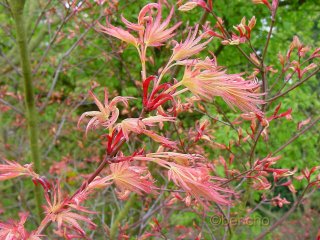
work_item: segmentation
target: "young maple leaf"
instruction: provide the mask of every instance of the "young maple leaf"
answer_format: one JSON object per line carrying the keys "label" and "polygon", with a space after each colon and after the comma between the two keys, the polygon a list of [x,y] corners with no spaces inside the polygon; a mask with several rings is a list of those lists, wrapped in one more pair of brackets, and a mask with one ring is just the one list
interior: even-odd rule
{"label": "young maple leaf", "polygon": [[18,221],[12,220],[8,220],[5,224],[4,222],[0,222],[0,239],[7,240],[41,240],[41,238],[39,237],[43,236],[35,233],[35,232],[28,233],[24,226],[29,214],[25,212],[21,212],[23,213],[19,213],[20,220]]}
{"label": "young maple leaf", "polygon": [[[138,23],[133,23],[129,21],[122,16],[122,20],[128,29],[132,30],[136,32],[138,36],[136,37],[129,32],[121,28],[116,27],[112,25],[107,21],[106,27],[100,24],[98,30],[133,45],[138,49],[141,44],[148,46],[152,46],[156,47],[161,46],[169,39],[175,35],[174,31],[180,26],[181,22],[177,23],[173,27],[169,28],[168,27],[174,11],[173,7],[170,12],[168,17],[162,22],[162,6],[161,2],[157,3],[150,3],[143,7],[140,12],[138,16]],[[153,9],[156,9],[157,15],[153,17]]]}
{"label": "young maple leaf", "polygon": [[92,97],[99,110],[100,111],[91,111],[83,113],[80,117],[78,123],[78,129],[80,125],[80,124],[85,117],[91,117],[91,119],[88,123],[86,129],[86,134],[87,136],[87,132],[91,129],[94,129],[100,126],[107,128],[109,128],[110,132],[112,132],[113,126],[117,120],[119,116],[119,110],[116,105],[117,105],[117,103],[121,102],[125,104],[125,106],[128,106],[128,101],[129,99],[133,99],[133,97],[123,97],[119,96],[112,99],[110,103],[109,103],[107,90],[105,88],[104,93],[105,93],[104,104],[101,103],[98,99],[93,93],[92,91],[89,91],[90,96]]}
{"label": "young maple leaf", "polygon": [[150,173],[146,167],[138,166],[133,166],[128,163],[130,162],[122,162],[110,164],[111,175],[106,178],[111,177],[114,183],[117,187],[116,192],[119,198],[123,200],[128,198],[129,194],[132,192],[134,192],[141,195],[143,193],[149,193],[153,192],[155,188],[152,177]]}
{"label": "young maple leaf", "polygon": [[233,191],[229,189],[221,187],[213,182],[221,180],[220,178],[214,177],[209,174],[208,168],[204,167],[192,167],[178,164],[174,162],[169,162],[170,158],[172,158],[181,162],[181,159],[193,157],[191,155],[185,154],[171,154],[163,152],[164,153],[147,154],[147,157],[138,157],[133,159],[142,160],[147,160],[152,161],[167,169],[168,169],[168,178],[174,182],[176,186],[180,187],[188,194],[186,200],[189,204],[191,201],[191,197],[195,198],[195,200],[206,208],[209,204],[209,202],[214,202],[218,204],[225,205],[230,205],[231,201],[228,199],[233,193]]}
{"label": "young maple leaf", "polygon": [[49,189],[50,185],[46,179],[33,171],[32,166],[32,164],[28,164],[22,165],[14,161],[12,161],[4,160],[6,164],[0,164],[0,181],[2,181],[14,178],[21,176],[24,176],[31,177],[33,182],[37,185],[39,182],[45,190]]}
{"label": "young maple leaf", "polygon": [[27,164],[23,165],[23,166],[18,163],[14,161],[12,161],[4,160],[6,164],[0,164],[0,181],[6,180],[14,178],[21,176],[28,176],[34,178],[39,178],[39,175],[35,173],[32,169],[32,164]]}
{"label": "young maple leaf", "polygon": [[253,81],[247,81],[242,78],[240,74],[228,74],[216,63],[215,59],[206,58],[204,61],[200,60],[187,61],[180,63],[187,65],[182,80],[170,88],[175,88],[182,85],[186,87],[186,89],[181,90],[177,93],[181,93],[186,90],[190,91],[195,95],[207,101],[212,101],[214,97],[220,96],[233,110],[235,106],[244,112],[253,112],[260,116],[264,115],[256,105],[261,104],[265,103],[260,98],[262,93],[256,93],[255,90],[259,88],[259,84]]}
{"label": "young maple leaf", "polygon": [[209,38],[207,41],[200,43],[200,42],[203,38],[205,34],[206,33],[202,34],[196,38],[196,36],[198,32],[198,25],[197,25],[194,30],[193,35],[191,29],[185,41],[180,43],[177,43],[173,50],[172,60],[177,61],[183,60],[198,53],[203,50],[206,46],[212,39],[213,38]]}
{"label": "young maple leaf", "polygon": [[[47,204],[43,207],[45,211],[46,216],[44,222],[53,222],[57,223],[59,232],[63,231],[63,228],[73,229],[74,230],[83,237],[86,235],[85,232],[78,222],[78,221],[82,221],[88,224],[91,229],[93,229],[97,226],[87,217],[80,214],[78,214],[82,212],[87,213],[96,213],[89,211],[83,207],[74,203],[73,199],[67,196],[63,196],[60,185],[59,181],[53,189],[52,198],[49,194],[49,192],[45,192],[45,197]],[[39,227],[37,231],[41,232],[43,227]],[[44,227],[47,224],[43,224]]]}
{"label": "young maple leaf", "polygon": [[150,127],[154,126],[157,124],[163,124],[163,122],[174,122],[176,118],[172,117],[166,117],[159,115],[155,115],[157,116],[153,116],[146,118],[141,119],[139,118],[128,118],[124,120],[116,126],[119,131],[122,130],[123,134],[128,142],[130,132],[133,132],[137,134],[144,134],[148,136],[154,140],[154,141],[159,142],[164,145],[168,146],[175,149],[176,143],[160,135],[159,135],[153,131],[146,128],[147,126]]}

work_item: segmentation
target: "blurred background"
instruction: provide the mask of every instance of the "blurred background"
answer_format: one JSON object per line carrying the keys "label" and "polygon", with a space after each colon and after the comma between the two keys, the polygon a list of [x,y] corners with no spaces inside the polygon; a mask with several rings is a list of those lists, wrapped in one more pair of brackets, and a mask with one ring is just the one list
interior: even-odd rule
{"label": "blurred background", "polygon": [[[89,89],[94,88],[95,93],[102,99],[104,86],[108,89],[110,97],[120,96],[141,96],[141,83],[139,59],[135,49],[116,39],[96,31],[96,20],[105,25],[105,16],[116,26],[122,26],[121,13],[130,21],[135,22],[140,9],[150,1],[85,1],[33,0],[28,2],[25,11],[29,50],[30,49],[33,83],[39,120],[42,174],[52,178],[60,177],[64,183],[64,187],[71,191],[77,187],[80,179],[92,171],[105,154],[104,138],[99,136],[106,133],[102,130],[91,132],[85,140],[83,130],[76,129],[78,118],[83,112],[96,109],[92,100],[87,94]],[[30,152],[26,125],[22,78],[13,19],[5,0],[0,0],[0,157],[24,163],[30,162]],[[277,53],[285,55],[294,36],[298,36],[301,42],[314,49],[320,46],[320,2],[315,0],[282,0],[278,10],[275,27],[266,60],[275,69],[281,71]],[[274,151],[296,134],[298,122],[320,115],[320,77],[319,73],[304,84],[270,106],[270,115],[281,101],[281,111],[292,108],[292,120],[273,121],[268,130],[268,139],[259,142],[256,155],[262,158]],[[233,26],[238,25],[244,15],[248,20],[254,15],[257,19],[257,23],[251,35],[252,44],[258,52],[262,51],[269,30],[270,18],[268,8],[244,0],[215,0],[214,5],[214,12],[224,20],[225,26],[231,31]],[[300,169],[319,165],[320,132],[319,123],[278,153],[283,156],[279,163],[281,168]],[[290,218],[289,223],[279,228],[273,236],[277,239],[312,239],[311,236],[316,236],[319,226],[320,204],[318,191]],[[17,215],[20,210],[30,211],[33,207],[32,194],[32,182],[17,180],[0,182],[0,209],[11,209],[0,214],[1,220]],[[254,70],[234,47],[221,45],[219,39],[215,39],[208,45],[208,50],[214,53],[220,65],[225,66],[230,74],[242,72],[247,76]],[[228,145],[230,140],[237,141],[239,133],[228,126],[212,121],[212,132],[217,146],[204,146],[199,150],[214,162],[222,155],[227,160],[231,153],[217,147],[219,143]],[[188,27],[207,23],[214,26],[215,20],[200,8],[196,8],[186,13],[176,11],[171,23],[183,21],[174,39],[178,41],[185,39],[188,33]],[[104,213],[97,220],[107,224],[115,212],[123,203],[116,199],[113,189],[109,188],[99,194],[97,198],[90,200],[90,208]],[[169,42],[164,47],[154,48],[148,53],[150,57],[147,67],[149,74],[156,74],[159,68],[163,67],[171,53],[174,42]],[[180,225],[188,228],[201,222],[201,217],[189,210],[180,211],[174,208],[168,219],[168,225]],[[206,106],[210,115],[222,119],[226,117],[232,121],[237,119],[239,112],[232,111],[223,101],[217,99],[215,103]],[[213,120],[201,113],[201,110],[179,115],[180,126],[187,129],[197,120]],[[257,214],[275,220],[287,207],[280,208],[267,205],[260,208]],[[133,149],[144,147],[155,150],[153,145],[144,138],[125,147],[124,152],[131,153]],[[123,109],[120,118],[135,117],[136,110],[141,109],[143,105],[137,100],[129,109]],[[261,226],[247,226],[240,231],[238,237],[247,236],[248,232],[255,234],[261,232]],[[153,200],[149,198],[142,202],[136,201],[136,209],[130,213],[128,222],[133,221],[135,215],[146,203],[151,204]],[[281,195],[290,201],[294,201],[296,195],[281,187]],[[235,159],[243,157],[241,149],[235,147],[233,151]],[[174,69],[177,79],[181,79],[183,71],[179,68]],[[298,193],[304,183],[294,182]],[[275,86],[275,93],[281,88],[284,79]],[[288,81],[287,86],[294,84],[298,80],[293,78]],[[278,74],[270,75],[269,80],[272,84]],[[251,149],[249,144],[243,144],[244,151]],[[168,5],[176,5],[176,1],[168,0]],[[257,201],[261,197],[258,193],[252,198]],[[168,7],[164,8],[164,15],[168,15]],[[206,57],[209,52],[205,51],[200,57]],[[249,128],[250,122],[246,122],[244,128]],[[188,137],[187,132],[181,132],[182,136]],[[249,47],[245,45],[244,49],[250,53]],[[289,238],[284,238],[291,233],[295,233]],[[222,166],[216,170],[223,172]],[[205,222],[210,227],[210,219]]]}

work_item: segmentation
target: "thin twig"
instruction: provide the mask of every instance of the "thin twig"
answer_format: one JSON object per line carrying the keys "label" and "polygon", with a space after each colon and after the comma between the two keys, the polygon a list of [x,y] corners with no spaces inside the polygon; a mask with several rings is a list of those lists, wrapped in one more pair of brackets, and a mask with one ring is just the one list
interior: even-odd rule
{"label": "thin twig", "polygon": [[23,116],[24,116],[24,112],[14,106],[8,102],[1,98],[0,97],[0,102],[5,105],[9,107],[16,112]]}
{"label": "thin twig", "polygon": [[184,144],[181,137],[178,129],[176,123],[173,123],[174,128],[177,134],[181,147],[182,151],[185,153],[187,153],[185,149]]}
{"label": "thin twig", "polygon": [[[231,37],[231,36],[227,30],[225,28],[220,22],[218,16],[212,11],[210,11],[211,15],[216,19],[217,23],[222,30],[223,31],[222,34],[226,36],[226,37],[230,39]],[[257,65],[243,50],[239,45],[235,45],[236,47],[240,52],[251,64],[260,69],[261,69],[261,66]]]}
{"label": "thin twig", "polygon": [[308,80],[313,76],[319,72],[320,70],[320,68],[317,69],[310,74],[304,79],[298,82],[291,87],[286,90],[286,91],[275,96],[271,98],[266,100],[267,102],[271,102],[279,98],[280,97],[281,97],[293,90]]}
{"label": "thin twig", "polygon": [[21,72],[19,70],[15,65],[16,64],[13,64],[11,60],[1,51],[0,50],[0,54],[2,57],[7,63],[11,68],[12,66],[12,69],[14,69],[16,73],[20,76],[22,76]]}
{"label": "thin twig", "polygon": [[[61,71],[65,58],[67,58],[78,45],[79,43],[86,35],[92,28],[95,24],[95,20],[80,36],[77,40],[64,54],[60,60],[59,64],[55,72],[52,84],[44,102],[40,109],[40,113],[41,112],[45,109],[52,94],[58,80],[59,75]],[[99,20],[101,17],[98,19]]]}
{"label": "thin twig", "polygon": [[[73,11],[69,14],[70,9],[68,9],[66,15],[63,20],[61,24],[59,26],[57,30],[51,40],[44,53],[40,59],[39,63],[38,64],[35,68],[33,72],[34,74],[37,73],[44,61],[48,53],[61,32],[63,27],[73,16],[76,12],[77,11]],[[85,1],[81,1],[77,7],[80,8],[82,4],[84,4]]]}
{"label": "thin twig", "polygon": [[254,239],[256,240],[260,240],[264,239],[266,235],[267,235],[279,226],[293,213],[303,200],[305,194],[309,188],[310,185],[308,185],[304,190],[300,196],[298,200],[299,201],[296,201],[290,209],[289,211],[288,211],[270,227],[265,231],[259,235],[259,236]]}
{"label": "thin twig", "polygon": [[273,16],[271,22],[271,23],[267,38],[263,52],[262,57],[262,62],[264,62],[267,52],[268,48],[272,33],[275,22],[275,18]]}
{"label": "thin twig", "polygon": [[[219,204],[215,203],[215,204],[217,207],[219,211],[223,216],[226,221],[227,221],[227,225],[226,226],[228,229],[230,236],[232,236],[232,232],[230,223],[229,216],[228,218]],[[224,235],[223,239],[225,239],[226,235]]]}
{"label": "thin twig", "polygon": [[48,0],[48,1],[40,14],[37,19],[35,25],[30,34],[28,41],[29,42],[33,36],[42,18],[45,14],[48,6],[51,4],[52,0]]}
{"label": "thin twig", "polygon": [[317,118],[301,131],[295,135],[291,138],[284,144],[275,151],[273,152],[273,156],[274,155],[281,151],[285,148],[300,136],[313,127],[320,119],[320,117],[317,117]]}

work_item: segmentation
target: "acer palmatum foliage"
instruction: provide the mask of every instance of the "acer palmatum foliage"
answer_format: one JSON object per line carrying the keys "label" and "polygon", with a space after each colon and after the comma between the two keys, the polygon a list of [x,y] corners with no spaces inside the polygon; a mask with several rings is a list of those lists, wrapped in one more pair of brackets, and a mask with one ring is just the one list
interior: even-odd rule
{"label": "acer palmatum foliage", "polygon": [[[265,156],[255,156],[255,149],[261,135],[266,142],[269,137],[268,132],[271,122],[279,119],[292,120],[292,109],[281,110],[281,102],[274,108],[270,104],[307,80],[320,70],[316,60],[320,57],[319,48],[310,53],[311,48],[302,44],[296,35],[284,56],[279,52],[280,75],[270,87],[267,77],[272,76],[279,71],[266,64],[265,60],[272,31],[271,26],[261,55],[251,45],[251,40],[257,20],[253,15],[248,22],[244,16],[239,24],[234,27],[235,32],[230,32],[225,28],[223,20],[214,13],[214,4],[210,1],[178,1],[178,9],[184,13],[198,7],[211,14],[215,24],[196,25],[187,29],[185,37],[175,37],[184,29],[178,29],[183,22],[173,22],[175,7],[163,10],[169,4],[165,1],[148,4],[141,9],[134,24],[121,15],[124,28],[113,25],[107,16],[105,24],[98,23],[96,30],[133,46],[137,51],[141,65],[141,77],[137,86],[142,96],[117,96],[112,98],[105,87],[103,102],[98,91],[89,90],[89,95],[98,109],[85,112],[78,119],[78,129],[89,118],[86,124],[84,136],[88,136],[91,129],[97,138],[101,137],[105,152],[103,159],[94,172],[85,177],[80,187],[72,195],[63,189],[63,180],[49,182],[46,178],[33,171],[32,164],[22,165],[15,161],[4,160],[0,167],[0,181],[21,177],[30,177],[35,184],[43,186],[45,203],[43,207],[44,218],[38,227],[31,231],[24,226],[29,214],[24,212],[19,214],[20,220],[10,220],[0,223],[0,238],[10,240],[31,240],[46,239],[47,229],[52,223],[55,228],[54,234],[66,239],[89,238],[86,229],[94,230],[98,225],[91,219],[99,213],[84,206],[86,201],[105,189],[113,188],[117,199],[130,202],[134,193],[145,199],[149,196],[151,200],[162,201],[160,209],[176,206],[189,208],[205,217],[210,212],[223,215],[235,206],[250,204],[251,191],[264,191],[260,196],[262,202],[281,208],[292,203],[280,195],[273,196],[271,190],[277,187],[287,187],[290,192],[297,194],[292,177],[299,169],[278,168],[274,166],[282,159],[278,154],[286,145]],[[253,68],[243,72],[229,74],[227,67],[219,65],[216,56],[206,49],[212,41],[217,41],[224,45],[235,46]],[[289,211],[293,211],[302,201],[307,190],[314,186],[319,187],[320,176],[318,172],[319,167],[314,167],[310,170],[304,169],[297,180],[306,180],[307,186]],[[219,122],[236,130],[238,141],[229,140],[227,144],[217,142],[211,124]],[[155,61],[149,54],[149,48],[158,48],[170,45],[171,54],[156,72],[147,69],[149,61],[153,65]],[[129,238],[130,226],[120,226],[125,214],[119,214],[110,229],[105,230],[110,239],[114,239],[119,226],[119,238]],[[142,240],[152,236],[167,238],[162,231],[166,224],[154,218],[150,231],[139,234]],[[270,96],[274,85],[284,75],[285,83],[295,76],[300,80],[286,91],[281,90]],[[265,5],[270,11],[273,25],[276,15],[279,1],[256,0],[252,3]],[[183,128],[181,116],[190,114],[196,111],[209,117],[205,119],[190,120],[188,129]],[[202,239],[203,229],[195,224],[194,229],[183,229],[187,232],[179,235],[179,239],[187,238],[189,233],[196,239]],[[218,98],[240,115],[231,121],[224,113],[217,103]],[[222,149],[230,155],[228,160],[221,156],[216,160],[211,159],[207,148]],[[315,124],[319,119],[312,121],[310,117],[297,124],[297,129],[302,132]],[[217,117],[212,117],[205,105],[213,103],[224,118],[223,122]],[[147,208],[145,217],[140,221],[147,221],[155,207]],[[244,155],[236,157],[232,148],[240,148]],[[54,168],[57,173],[68,163],[64,162]],[[248,53],[242,49],[242,44],[247,44],[251,47]],[[282,223],[284,219],[275,222],[270,231]],[[237,215],[241,218],[247,217],[244,210]],[[94,1],[101,7],[108,1]],[[228,230],[231,234],[235,227],[228,224]],[[182,74],[174,74],[177,68],[182,68]],[[129,210],[133,203],[129,203],[124,209]],[[123,149],[125,144],[130,145],[129,150]],[[245,130],[246,121],[251,125]],[[130,118],[122,112],[130,112]],[[76,8],[76,4],[72,4],[72,9]],[[246,189],[242,186],[246,181]]]}

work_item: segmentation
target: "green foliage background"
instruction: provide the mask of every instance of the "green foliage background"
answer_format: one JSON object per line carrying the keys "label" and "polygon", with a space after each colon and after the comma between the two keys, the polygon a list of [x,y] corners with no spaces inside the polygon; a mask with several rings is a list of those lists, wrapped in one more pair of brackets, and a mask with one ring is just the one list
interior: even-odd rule
{"label": "green foliage background", "polygon": [[[74,165],[64,171],[64,179],[69,179],[66,188],[73,189],[79,183],[72,178],[80,174],[87,174],[95,166],[89,159],[103,156],[104,152],[97,134],[90,134],[87,140],[83,140],[83,132],[75,130],[76,122],[81,113],[94,107],[89,99],[75,108],[86,94],[94,81],[101,86],[96,91],[99,96],[103,87],[107,87],[112,96],[118,95],[139,97],[142,91],[134,85],[140,81],[140,70],[139,59],[133,47],[127,47],[121,42],[97,32],[93,29],[86,33],[87,25],[81,24],[81,19],[89,23],[99,18],[104,8],[95,6],[83,11],[64,25],[58,39],[50,50],[39,70],[34,76],[34,82],[39,108],[44,101],[50,88],[60,62],[63,61],[54,91],[58,101],[51,101],[40,115],[40,138],[43,164],[45,171],[49,171],[51,164],[64,158],[72,158]],[[320,5],[318,1],[310,0],[281,1],[267,57],[267,63],[280,70],[277,56],[279,52],[285,55],[294,35],[299,36],[301,42],[314,49],[320,46]],[[262,158],[277,149],[297,132],[297,123],[310,117],[319,116],[320,110],[320,78],[319,74],[283,98],[274,102],[270,108],[270,114],[281,101],[281,111],[292,108],[292,121],[281,119],[270,124],[269,131],[269,138],[267,142],[260,141],[256,150],[257,157]],[[261,5],[254,5],[248,0],[215,0],[214,10],[224,21],[229,30],[240,22],[244,15],[248,20],[255,15],[257,19],[257,24],[252,33],[252,42],[257,51],[262,51],[269,28],[270,20],[268,9]],[[1,72],[0,86],[20,97],[22,92],[21,78],[14,69],[7,71],[9,60],[16,64],[16,57],[13,23],[10,13],[4,6],[7,1],[2,1],[0,16],[0,52],[2,56],[0,60]],[[320,135],[319,123],[313,128],[279,153],[283,156],[278,167],[292,169],[296,167],[299,171],[304,168],[319,165]],[[28,151],[25,125],[19,126],[14,124],[18,116],[12,111],[0,112],[0,151],[3,156],[9,159],[24,161]],[[228,72],[233,73],[243,72],[248,76],[252,68],[233,46],[220,46],[219,39],[214,39],[207,49],[216,53],[219,64],[228,68]],[[1,205],[5,208],[16,208],[16,204],[12,205],[12,199],[22,199],[22,208],[29,209],[32,192],[23,190],[31,188],[32,182],[15,181],[0,183]],[[59,20],[50,25],[41,20],[30,42],[34,46],[31,51],[33,69],[38,64],[55,31],[61,22]],[[119,11],[114,13],[110,19],[113,25],[122,26],[120,14],[124,15],[128,20],[135,22],[138,12],[148,1],[119,1]],[[177,12],[173,21],[183,21],[175,39],[179,41],[187,36],[188,27],[199,23],[204,14],[202,9],[196,8],[188,13]],[[165,64],[174,45],[170,43],[158,49],[152,49],[149,53],[156,63],[147,65],[148,72],[156,74],[158,69]],[[174,225],[183,225],[191,227],[194,221],[199,222],[202,218],[192,212],[177,212],[172,215],[170,223]],[[40,6],[44,6],[44,1],[28,1],[26,12],[28,28],[31,32],[41,11]],[[214,135],[218,142],[227,144],[230,139],[237,140],[237,133],[227,126],[216,123]],[[260,232],[260,226],[246,227],[233,239],[241,239]],[[187,127],[204,116],[195,112],[189,115],[180,117],[181,122]],[[58,1],[53,1],[50,18],[54,19],[59,18],[59,13],[66,11]],[[239,113],[231,111],[223,102],[217,99],[218,104],[230,119],[235,119]],[[110,221],[108,214],[114,215],[115,211],[122,207],[113,205],[101,206],[106,215],[106,222]],[[0,96],[19,109],[23,109],[23,100],[8,96]],[[216,159],[221,155],[227,159],[229,154],[218,149],[206,149],[212,159]],[[267,215],[281,214],[285,210],[266,205]],[[223,118],[212,104],[209,108],[211,115]],[[319,210],[319,192],[314,195],[315,200],[311,205]],[[67,56],[65,54],[80,37],[80,44]],[[281,194],[291,202],[293,197],[289,191],[282,190]],[[208,15],[206,20],[214,26],[215,20]],[[1,215],[0,219],[5,219],[18,213]],[[292,219],[298,219],[301,215],[301,208]],[[303,187],[298,181],[295,185],[298,191]],[[126,151],[129,152],[136,147],[129,145]],[[88,166],[82,168],[80,162],[87,162]],[[269,82],[273,83],[275,76],[270,75]],[[177,74],[177,79],[181,79],[182,71]],[[54,138],[57,131],[61,131],[57,139]],[[198,57],[204,57],[209,53],[205,52]],[[106,201],[113,201],[113,194]],[[258,212],[261,216],[265,216],[266,212]],[[253,197],[258,201],[261,194]],[[141,103],[137,103],[137,108],[142,108]],[[316,226],[311,234],[316,234]],[[247,151],[250,146],[243,146]],[[206,224],[211,224],[208,218]],[[166,8],[164,15],[169,12]],[[248,53],[249,48],[244,47]],[[243,157],[239,151],[238,156]],[[101,17],[100,22],[105,22]]]}

